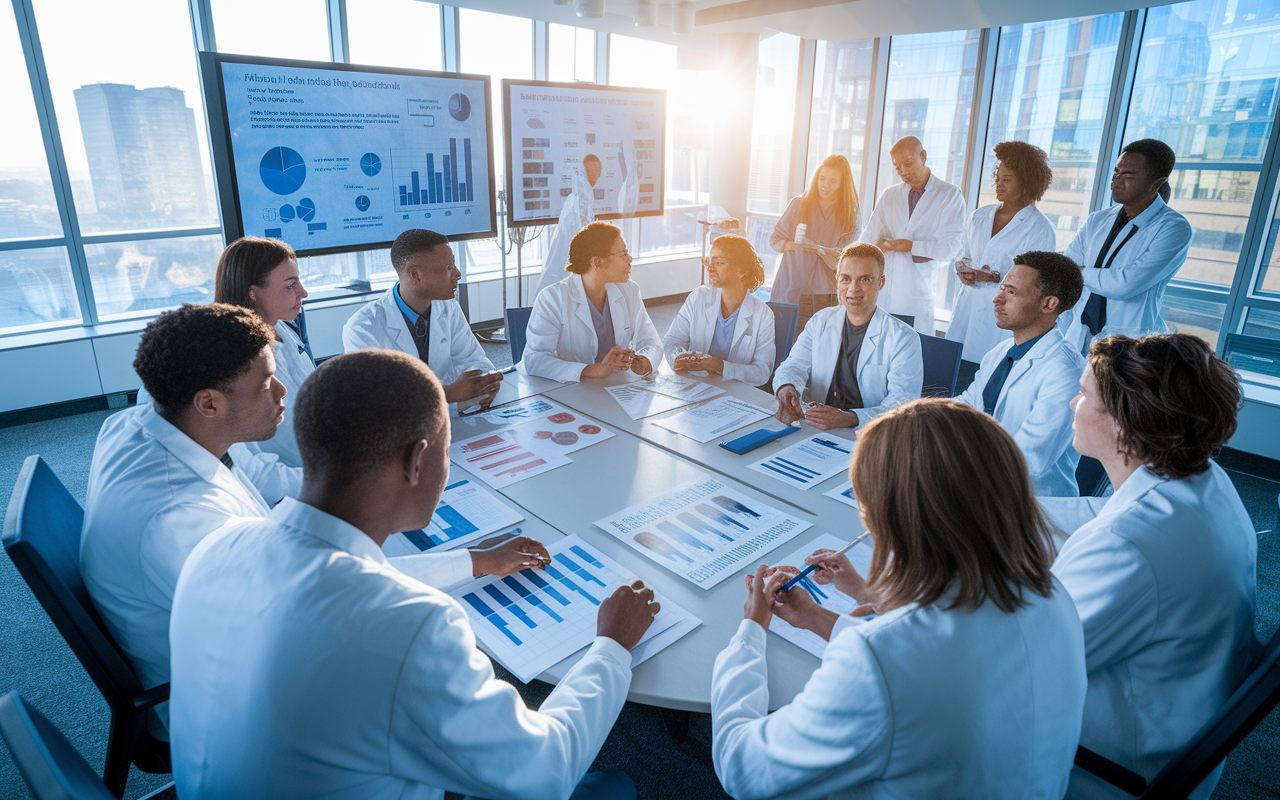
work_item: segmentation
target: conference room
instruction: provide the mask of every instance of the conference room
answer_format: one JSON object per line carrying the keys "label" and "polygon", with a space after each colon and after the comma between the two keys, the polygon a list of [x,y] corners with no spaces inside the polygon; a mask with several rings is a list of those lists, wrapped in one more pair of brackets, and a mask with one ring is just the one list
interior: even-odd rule
{"label": "conference room", "polygon": [[[430,519],[412,517],[372,483],[376,445],[351,450],[363,503],[402,523],[372,538],[353,550],[471,637],[467,701],[506,699],[459,729],[558,730],[582,743],[537,777],[579,797],[933,796],[910,758],[969,761],[941,783],[963,796],[1019,795],[1280,798],[1280,549],[1280,286],[1278,282],[1280,6],[1227,0],[1148,5],[1107,0],[1067,9],[1046,3],[789,0],[462,0],[187,0],[15,0],[0,16],[0,376],[0,505],[6,509],[0,599],[0,797],[371,796],[387,788],[307,784],[265,744],[256,757],[269,779],[236,786],[209,756],[262,713],[328,754],[304,695],[233,684],[221,660],[267,658],[269,646],[197,596],[255,599],[184,568],[193,551],[209,566],[242,521],[332,510],[320,479],[324,386],[348,373],[369,389],[349,402],[351,430],[407,430],[409,414],[373,412],[431,369],[428,409],[448,426],[420,438]],[[912,497],[931,536],[985,501],[1018,509],[1038,567],[1012,583],[1019,602],[955,600],[962,569],[942,594],[892,589],[911,557],[893,497]],[[472,742],[460,766],[387,767],[407,796],[542,796],[518,766],[532,750]],[[994,620],[946,670],[877,645],[915,611]],[[1008,672],[1000,683],[1001,624],[1017,618],[1044,639],[1025,674],[1066,688],[1022,694]],[[893,714],[918,683],[971,680],[928,739]],[[1181,486],[1149,550],[1121,522],[1104,550],[1084,546],[1125,509],[1165,508],[1134,494]],[[1185,617],[1157,587],[1198,570],[1221,609]],[[877,435],[944,417],[938,451],[876,448]],[[210,492],[233,494],[215,520],[189,504],[157,514],[165,492]],[[1105,598],[1151,618],[1097,621],[1083,593],[1115,579]],[[824,679],[882,703],[817,710]],[[1027,774],[982,772],[1001,748],[1024,746]],[[1098,654],[1093,638],[1107,625],[1126,628],[1128,656]],[[865,752],[830,741],[870,738],[875,713],[900,729]],[[616,671],[598,710],[582,699],[591,670]],[[634,637],[608,634],[636,608],[657,610]],[[1064,725],[1033,736],[1030,719],[1060,706]],[[1115,426],[1099,450],[1094,403]],[[1196,653],[1169,675],[1138,672]],[[178,488],[179,460],[200,478]],[[1108,681],[1130,682],[1131,709]],[[1185,425],[1191,443],[1156,436]],[[389,721],[392,739],[419,723]],[[79,786],[57,795],[58,771]],[[370,362],[370,347],[401,354]]]}

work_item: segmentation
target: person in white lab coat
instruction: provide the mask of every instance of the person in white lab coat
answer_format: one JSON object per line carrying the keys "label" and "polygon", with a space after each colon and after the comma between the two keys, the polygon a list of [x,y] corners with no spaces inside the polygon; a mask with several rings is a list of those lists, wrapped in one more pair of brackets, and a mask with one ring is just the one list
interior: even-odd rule
{"label": "person in white lab coat", "polygon": [[919,139],[910,135],[897,141],[890,150],[891,163],[902,182],[890,186],[882,192],[862,235],[862,240],[879,245],[886,258],[887,291],[881,305],[890,313],[913,316],[916,331],[930,335],[936,334],[936,297],[939,269],[955,256],[961,245],[965,228],[965,201],[960,189],[934,175],[927,165],[927,153]]}
{"label": "person in white lab coat", "polygon": [[[1150,780],[1235,691],[1250,668],[1254,641],[1256,538],[1249,516],[1227,474],[1210,459],[1234,434],[1241,395],[1237,374],[1199,338],[1183,334],[1163,334],[1140,339],[1114,335],[1094,343],[1073,405],[1076,450],[1101,461],[1115,490],[1097,516],[1069,535],[1052,569],[1074,600],[1083,624],[1089,682],[1080,744]],[[1068,798],[1129,796],[1078,768],[1073,772]],[[1221,766],[1190,796],[1207,799],[1217,782]]]}
{"label": "person in white lab coat", "polygon": [[1077,350],[1068,344],[1056,326],[1059,315],[1074,306],[1084,287],[1078,267],[1066,257],[1053,251],[1032,251],[1016,256],[993,300],[994,316],[1000,329],[1011,332],[1012,338],[996,344],[984,357],[975,379],[958,399],[993,416],[1009,431],[1023,452],[1037,494],[1043,496],[1079,497],[1075,473],[1080,457],[1073,447],[1071,399],[1075,396],[1084,360]]}
{"label": "person in white lab coat", "polygon": [[452,404],[488,406],[499,389],[501,377],[484,353],[455,297],[460,274],[446,236],[425,229],[411,229],[400,234],[392,245],[390,256],[399,281],[378,299],[365,305],[344,324],[342,337],[345,352],[366,348],[396,349],[419,358],[429,365],[444,385],[446,399]]}
{"label": "person in white lab coat", "polygon": [[1062,320],[1068,340],[1081,346],[1094,339],[1117,333],[1137,337],[1168,330],[1161,311],[1165,288],[1187,258],[1193,231],[1187,219],[1167,205],[1159,195],[1177,161],[1169,145],[1154,139],[1142,139],[1126,145],[1115,166],[1111,183],[1113,206],[1090,214],[1064,253],[1082,267],[1086,291],[1070,319]]}
{"label": "person in white lab coat", "polygon": [[[856,243],[844,249],[836,276],[840,306],[824,309],[814,315],[775,374],[773,384],[779,407],[775,416],[787,425],[802,419],[821,429],[857,427],[872,420],[876,415],[921,395],[923,384],[923,362],[920,336],[909,326],[877,307],[877,299],[885,285],[885,257],[873,244]],[[802,391],[807,393],[810,403],[803,404]]]}
{"label": "person in white lab coat", "polygon": [[539,293],[530,316],[522,365],[525,373],[565,382],[607,377],[618,371],[630,370],[642,376],[651,373],[661,362],[663,354],[661,340],[645,308],[638,285],[630,280],[632,258],[618,228],[607,222],[591,222],[575,235],[569,249],[568,276]]}
{"label": "person in white lab coat", "polygon": [[[951,399],[913,400],[882,415],[861,432],[850,472],[862,519],[875,542],[869,574],[863,579],[844,556],[818,551],[819,576],[863,604],[850,615],[840,615],[815,603],[803,589],[781,592],[782,584],[798,572],[796,566],[762,567],[748,577],[743,623],[715,663],[712,688],[712,753],[717,775],[733,798],[1062,798],[1077,746],[1086,689],[1083,636],[1070,596],[1050,572],[1054,552],[1049,527],[1038,508],[1017,444],[993,419]],[[766,631],[774,614],[829,641],[820,666],[792,702],[770,714]]]}
{"label": "person in white lab coat", "polygon": [[773,310],[752,294],[764,281],[763,265],[748,240],[735,234],[716,237],[705,263],[709,285],[696,288],[685,301],[663,340],[663,349],[676,372],[700,371],[757,386],[767,382],[773,370],[776,348]]}
{"label": "person in white lab coat", "polygon": [[[813,175],[806,193],[791,199],[770,236],[770,246],[782,255],[772,282],[770,298],[776,302],[798,304],[803,294],[828,295],[835,292],[835,273],[839,252],[857,239],[860,205],[850,165],[845,156],[834,154],[825,158]],[[800,224],[805,226],[802,237],[798,235]],[[801,330],[806,321],[801,319]]]}
{"label": "person in white lab coat", "polygon": [[996,145],[994,151],[997,161],[993,182],[997,203],[977,209],[970,217],[955,266],[962,283],[946,338],[963,343],[962,359],[971,365],[965,375],[971,375],[987,351],[1011,335],[997,326],[990,307],[1003,277],[1013,265],[1015,256],[1030,251],[1056,251],[1056,237],[1053,225],[1036,206],[1053,179],[1044,150],[1021,141],[1008,141]]}
{"label": "person in white lab coat", "polygon": [[[392,532],[427,526],[448,476],[449,429],[441,385],[419,359],[390,350],[364,350],[325,361],[305,385],[294,407],[306,482],[298,500],[287,499],[265,519],[228,525],[194,551],[179,581],[173,607],[172,760],[179,793],[188,800],[435,798],[449,791],[491,798],[566,799],[589,767],[625,702],[631,675],[630,653],[660,608],[641,581],[620,587],[599,605],[597,638],[536,711],[527,708],[513,686],[497,680],[458,601],[396,570],[379,548]],[[596,792],[588,797],[636,797],[628,778],[615,774],[612,794]]]}

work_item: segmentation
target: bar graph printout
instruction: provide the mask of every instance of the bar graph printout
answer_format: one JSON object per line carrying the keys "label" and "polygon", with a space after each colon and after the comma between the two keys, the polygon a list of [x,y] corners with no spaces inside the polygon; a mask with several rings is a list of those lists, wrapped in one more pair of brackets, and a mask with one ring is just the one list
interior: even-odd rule
{"label": "bar graph printout", "polygon": [[427,529],[394,534],[387,539],[382,548],[388,556],[415,555],[446,545],[450,547],[469,543],[502,530],[523,520],[523,516],[472,480],[463,479],[447,485]]}
{"label": "bar graph printout", "polygon": [[[574,534],[547,546],[553,562],[544,570],[529,569],[505,578],[485,577],[449,592],[467,613],[477,637],[486,650],[524,683],[591,644],[596,636],[598,605],[619,586],[634,579],[632,574]],[[657,596],[662,609],[633,652],[633,667],[697,627],[701,621],[666,598]]]}
{"label": "bar graph printout", "polygon": [[704,589],[709,589],[745,566],[758,564],[762,555],[807,530],[811,525],[731,489],[714,478],[704,477],[685,484],[672,491],[599,520],[595,524],[651,559]]}
{"label": "bar graph printout", "polygon": [[747,467],[791,486],[806,490],[849,468],[854,442],[831,432],[823,432],[806,439],[752,464]]}
{"label": "bar graph printout", "polygon": [[[796,628],[775,615],[769,626],[769,630],[819,658],[823,657],[828,642],[811,631]],[[821,549],[839,550],[849,542],[831,534],[824,534],[776,562],[767,562],[772,566],[788,565],[804,569],[804,558]],[[821,605],[839,614],[847,614],[859,605],[854,599],[836,590],[833,586],[811,583],[814,599]],[[873,548],[871,541],[867,539],[852,548],[847,555],[856,569],[865,577],[869,572]],[[794,591],[802,591],[798,586]]]}

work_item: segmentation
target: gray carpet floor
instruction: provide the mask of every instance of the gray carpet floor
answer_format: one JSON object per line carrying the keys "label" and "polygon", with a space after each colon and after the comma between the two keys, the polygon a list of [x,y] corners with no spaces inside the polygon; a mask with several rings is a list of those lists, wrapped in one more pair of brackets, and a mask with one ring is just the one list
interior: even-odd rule
{"label": "gray carpet floor", "polygon": [[[7,557],[0,558],[0,691],[16,689],[60,729],[91,764],[100,769],[104,759],[108,716],[106,705]],[[694,715],[686,739],[677,743],[668,733],[661,710],[628,702],[600,754],[595,769],[623,769],[635,779],[641,798],[726,798],[715,776],[710,755],[711,729],[709,716]],[[83,504],[93,443],[104,419],[112,412],[102,411],[0,429],[0,509],[5,509],[23,460],[30,454],[41,454],[71,491]],[[1276,534],[1278,483],[1240,472],[1230,472],[1258,532],[1258,636],[1265,642],[1280,625],[1280,544]],[[1273,713],[1229,758],[1214,799],[1280,798],[1280,713]],[[0,800],[30,797],[5,748],[0,747]],[[170,779],[133,770],[126,797],[139,798],[164,785]],[[536,681],[526,686],[506,675],[532,706],[540,703],[551,687]],[[678,309],[678,304],[651,308],[656,326],[664,332]],[[484,345],[492,360],[500,367],[511,364],[507,345]]]}

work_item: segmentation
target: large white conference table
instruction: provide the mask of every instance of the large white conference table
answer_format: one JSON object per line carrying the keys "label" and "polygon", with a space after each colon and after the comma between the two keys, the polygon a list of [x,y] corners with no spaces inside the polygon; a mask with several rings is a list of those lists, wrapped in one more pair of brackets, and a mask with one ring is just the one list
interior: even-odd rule
{"label": "large white conference table", "polygon": [[[805,424],[798,432],[739,457],[716,445],[763,426],[777,428],[782,424],[772,418],[748,425],[704,444],[655,425],[657,419],[686,410],[693,405],[633,421],[603,387],[632,382],[621,374],[607,379],[569,385],[520,375],[522,397],[536,393],[612,430],[616,436],[571,454],[572,463],[508,486],[496,492],[526,517],[524,532],[549,542],[575,533],[653,587],[657,593],[701,619],[701,626],[635,668],[628,699],[666,709],[709,713],[712,672],[716,656],[724,648],[742,620],[746,594],[743,578],[760,563],[771,564],[826,532],[846,540],[864,531],[856,510],[822,494],[848,478],[840,474],[804,492],[745,467],[818,431]],[[594,525],[595,521],[665,493],[702,476],[710,476],[756,500],[811,524],[810,528],[761,555],[754,562],[708,590],[693,584]],[[770,708],[785,706],[801,690],[820,660],[776,635],[769,636],[768,649]],[[770,395],[743,383],[707,378],[733,396],[772,410],[777,404]],[[455,441],[503,428],[478,417],[453,419],[452,434]],[[577,652],[538,677],[556,683],[582,654]],[[451,481],[468,474],[460,466],[452,464]]]}

